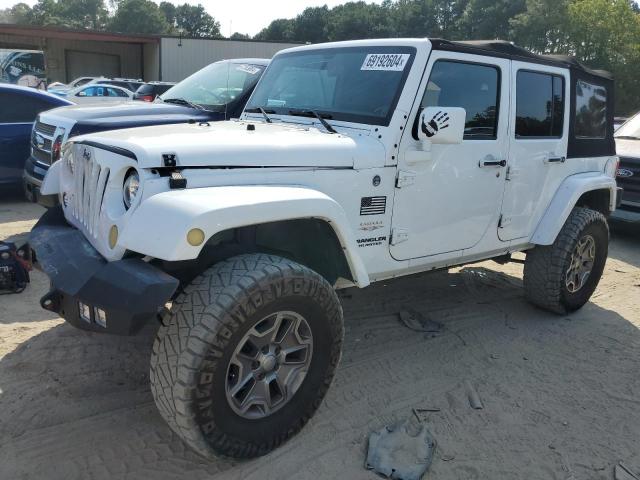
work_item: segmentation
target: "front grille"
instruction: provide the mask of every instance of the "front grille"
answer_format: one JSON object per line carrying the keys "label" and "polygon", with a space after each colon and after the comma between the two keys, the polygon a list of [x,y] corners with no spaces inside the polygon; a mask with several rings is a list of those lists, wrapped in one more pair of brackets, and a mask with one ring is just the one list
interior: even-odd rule
{"label": "front grille", "polygon": [[[624,157],[620,157],[620,161],[618,173],[616,180],[618,185],[624,189],[623,191],[622,200],[636,203],[640,203],[640,159]],[[624,171],[626,175],[631,174],[630,176],[620,176],[621,171]]]}
{"label": "front grille", "polygon": [[34,147],[32,151],[33,157],[38,161],[47,165],[49,165],[51,161],[51,156],[50,152],[45,152]]}
{"label": "front grille", "polygon": [[56,128],[56,126],[43,123],[39,121],[37,121],[35,125],[35,130],[37,133],[41,133],[46,135],[49,136],[53,136],[55,132]]}
{"label": "front grille", "polygon": [[74,159],[75,166],[74,179],[74,194],[72,199],[71,212],[74,217],[83,225],[87,233],[95,238],[97,237],[97,227],[100,213],[109,176],[109,168],[103,168],[91,158],[88,160],[81,156],[76,155]]}

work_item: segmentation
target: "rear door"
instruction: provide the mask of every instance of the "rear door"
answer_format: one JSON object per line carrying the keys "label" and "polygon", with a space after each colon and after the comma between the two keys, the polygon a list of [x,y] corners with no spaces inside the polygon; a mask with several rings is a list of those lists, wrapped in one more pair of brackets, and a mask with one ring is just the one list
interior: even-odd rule
{"label": "rear door", "polygon": [[512,61],[512,88],[509,139],[510,145],[505,192],[498,232],[499,238],[503,241],[526,237],[530,234],[546,209],[553,194],[569,173],[569,165],[566,161],[568,131],[569,105],[568,99],[569,71],[555,67]]}
{"label": "rear door", "polygon": [[[420,108],[412,116],[413,132],[405,132],[400,143],[398,164],[399,174],[393,209],[393,230],[390,250],[394,259],[403,260],[471,249],[486,235],[490,235],[494,243],[499,244],[496,231],[504,187],[504,175],[508,146],[508,121],[510,82],[510,60],[499,58],[433,50],[427,66],[427,73],[419,93]],[[417,138],[416,121],[422,109],[430,106],[461,107],[466,110],[465,134],[462,143],[457,145],[431,145],[429,150],[424,149]]]}

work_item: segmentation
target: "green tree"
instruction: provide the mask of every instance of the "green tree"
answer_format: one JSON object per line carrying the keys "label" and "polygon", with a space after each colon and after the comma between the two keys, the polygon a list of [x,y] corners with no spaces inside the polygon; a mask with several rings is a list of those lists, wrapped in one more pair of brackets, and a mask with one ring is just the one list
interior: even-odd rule
{"label": "green tree", "polygon": [[459,25],[464,36],[469,39],[503,39],[508,38],[510,31],[510,19],[519,14],[525,11],[525,0],[470,0],[465,9],[460,19]]}
{"label": "green tree", "polygon": [[171,2],[164,1],[159,4],[159,8],[164,15],[167,22],[170,26],[175,26],[176,20],[176,11],[177,7]]}
{"label": "green tree", "polygon": [[234,32],[229,38],[229,39],[234,40],[247,40],[251,39],[250,35],[237,32]]}
{"label": "green tree", "polygon": [[254,39],[266,41],[294,41],[294,19],[275,19],[268,26],[255,35]]}
{"label": "green tree", "polygon": [[568,9],[570,40],[569,53],[575,54],[577,58],[592,68],[606,69],[613,73],[616,81],[616,113],[629,114],[640,108],[640,16],[632,5],[631,0],[572,0]]}
{"label": "green tree", "polygon": [[204,7],[200,4],[193,6],[186,3],[175,8],[175,23],[178,28],[183,30],[186,35],[197,37],[221,37],[220,28],[220,24],[210,15],[206,11]]}
{"label": "green tree", "polygon": [[300,14],[296,17],[293,23],[293,30],[292,34],[294,39],[301,41],[315,43],[326,41],[327,37],[327,31],[330,15],[329,9],[326,5],[322,7],[313,7],[307,8]]}
{"label": "green tree", "polygon": [[537,53],[546,54],[565,53],[569,50],[568,11],[569,0],[526,0],[525,11],[516,15],[510,20],[511,30],[511,38],[519,45]]}
{"label": "green tree", "polygon": [[31,19],[32,11],[30,6],[25,3],[18,3],[11,8],[7,9],[8,13],[8,23],[27,24],[31,23]]}
{"label": "green tree", "polygon": [[362,1],[350,2],[334,7],[330,13],[330,19],[327,30],[327,40],[332,41],[368,38],[377,38],[395,36],[393,30],[393,22],[388,13],[388,9],[387,5],[368,4]]}
{"label": "green tree", "polygon": [[159,8],[157,4],[150,0],[122,0],[119,4],[114,16],[109,24],[109,30],[118,32],[142,34],[160,34],[168,32],[170,28],[163,13]]}

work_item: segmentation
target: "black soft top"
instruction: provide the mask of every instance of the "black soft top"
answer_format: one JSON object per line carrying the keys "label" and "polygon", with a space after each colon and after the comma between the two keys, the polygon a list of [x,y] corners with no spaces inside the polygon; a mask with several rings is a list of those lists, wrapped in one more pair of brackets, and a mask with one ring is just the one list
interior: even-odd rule
{"label": "black soft top", "polygon": [[541,55],[533,53],[508,41],[496,40],[452,41],[442,39],[430,39],[434,50],[442,50],[512,59],[527,62],[556,66],[581,71],[592,76],[601,77],[612,81],[613,77],[609,72],[602,70],[594,70],[584,66],[574,57],[566,55]]}
{"label": "black soft top", "polygon": [[[450,41],[442,39],[430,39],[434,50],[447,51],[509,59],[525,62],[559,67],[568,69],[570,74],[570,104],[569,133],[567,151],[567,158],[578,158],[598,156],[610,156],[615,155],[615,143],[613,135],[614,97],[614,85],[613,76],[608,72],[601,70],[594,70],[586,67],[573,57],[560,55],[539,55],[506,41],[497,40],[481,41]],[[583,81],[602,87],[606,90],[606,113],[607,129],[605,138],[579,138],[575,134],[576,98],[578,83]]]}

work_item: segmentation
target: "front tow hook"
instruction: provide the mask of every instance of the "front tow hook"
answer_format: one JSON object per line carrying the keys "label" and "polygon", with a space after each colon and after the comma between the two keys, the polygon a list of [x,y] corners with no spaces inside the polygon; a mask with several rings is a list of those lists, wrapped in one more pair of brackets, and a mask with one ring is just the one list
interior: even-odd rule
{"label": "front tow hook", "polygon": [[61,300],[61,296],[59,292],[55,291],[51,291],[44,296],[40,299],[40,304],[43,309],[56,313],[59,313]]}

